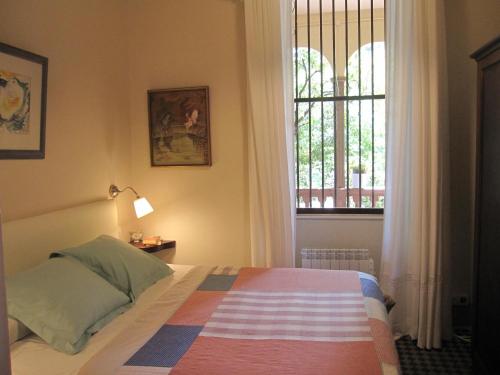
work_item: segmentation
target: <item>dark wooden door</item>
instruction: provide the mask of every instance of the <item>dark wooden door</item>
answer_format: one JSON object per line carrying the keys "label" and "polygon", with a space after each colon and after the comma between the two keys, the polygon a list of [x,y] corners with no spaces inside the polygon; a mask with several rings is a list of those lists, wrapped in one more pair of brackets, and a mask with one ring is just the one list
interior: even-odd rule
{"label": "dark wooden door", "polygon": [[472,55],[478,62],[478,127],[476,197],[475,269],[474,276],[475,289],[474,302],[473,359],[475,374],[495,374],[500,373],[500,38],[498,38]]}

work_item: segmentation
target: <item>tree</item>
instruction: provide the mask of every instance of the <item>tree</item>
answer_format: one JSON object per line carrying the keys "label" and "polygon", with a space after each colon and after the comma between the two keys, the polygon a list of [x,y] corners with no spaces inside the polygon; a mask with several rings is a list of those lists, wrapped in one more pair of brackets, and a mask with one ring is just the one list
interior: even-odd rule
{"label": "tree", "polygon": [[[325,188],[333,188],[335,175],[334,167],[335,153],[335,104],[331,101],[296,102],[296,163],[298,163],[299,187],[303,189],[311,188],[321,188],[324,182]],[[360,100],[344,102],[344,132],[346,141],[343,150],[346,154],[345,163],[345,170],[349,172],[359,165],[360,159],[367,172],[363,182],[364,186],[371,187],[372,183],[378,187],[384,186],[385,174],[385,100],[374,100],[373,113],[374,122],[372,135],[372,100]],[[334,97],[334,76],[333,71],[327,59],[314,49],[298,48],[293,55],[296,60],[295,89],[296,98]],[[348,61],[348,86],[345,95],[372,95],[371,44],[367,44],[353,54]],[[374,89],[375,93],[384,94],[385,76],[384,43],[374,43],[374,60],[375,64]],[[374,158],[373,168],[375,173],[372,173],[372,151]],[[358,63],[361,58],[361,71]],[[312,181],[308,178],[311,171]],[[371,202],[367,202],[366,206],[371,206]],[[347,155],[349,162],[347,166]]]}

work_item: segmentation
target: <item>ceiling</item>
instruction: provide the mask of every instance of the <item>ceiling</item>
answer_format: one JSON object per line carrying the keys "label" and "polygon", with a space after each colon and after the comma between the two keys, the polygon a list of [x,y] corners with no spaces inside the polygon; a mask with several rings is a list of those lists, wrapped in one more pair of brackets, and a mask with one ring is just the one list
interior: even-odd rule
{"label": "ceiling", "polygon": [[[307,14],[307,0],[297,0],[297,4],[298,14]],[[319,4],[320,0],[309,0],[310,6],[310,14],[319,13]],[[332,0],[322,0],[322,8],[324,13],[330,13],[332,10]],[[345,0],[333,0],[335,3],[335,12],[343,12],[345,8]],[[349,11],[357,11],[358,7],[358,0],[347,0],[347,7]],[[370,9],[371,5],[371,0],[360,0],[360,9]],[[384,7],[384,0],[373,0],[373,5],[374,9]]]}

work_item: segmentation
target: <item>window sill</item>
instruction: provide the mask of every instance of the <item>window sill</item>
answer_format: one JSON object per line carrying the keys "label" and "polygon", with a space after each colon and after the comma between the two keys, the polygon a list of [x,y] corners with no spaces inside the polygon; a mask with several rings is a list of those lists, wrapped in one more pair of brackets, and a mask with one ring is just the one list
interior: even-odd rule
{"label": "window sill", "polygon": [[328,214],[324,214],[296,214],[296,220],[300,221],[304,220],[335,221],[345,221],[349,220],[360,221],[384,221],[384,214]]}

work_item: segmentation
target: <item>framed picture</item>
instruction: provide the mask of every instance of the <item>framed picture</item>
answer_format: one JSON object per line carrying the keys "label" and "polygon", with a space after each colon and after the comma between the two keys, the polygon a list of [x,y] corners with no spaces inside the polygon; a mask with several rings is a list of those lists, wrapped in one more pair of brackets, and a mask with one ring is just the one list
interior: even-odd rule
{"label": "framed picture", "polygon": [[199,87],[156,90],[148,90],[148,97],[150,141],[151,166],[182,166],[211,165],[209,98],[209,87]]}
{"label": "framed picture", "polygon": [[4,44],[0,42],[0,159],[43,159],[45,155],[45,133],[48,63],[47,58]]}

